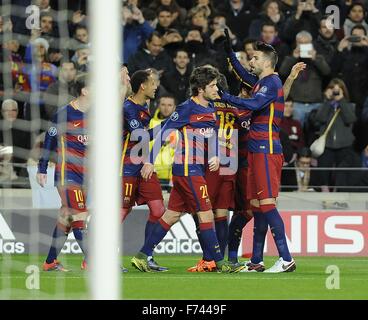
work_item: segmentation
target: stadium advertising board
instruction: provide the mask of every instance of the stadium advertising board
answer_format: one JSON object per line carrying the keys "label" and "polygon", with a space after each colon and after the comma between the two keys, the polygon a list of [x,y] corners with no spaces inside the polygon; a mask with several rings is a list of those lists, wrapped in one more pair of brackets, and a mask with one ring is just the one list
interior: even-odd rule
{"label": "stadium advertising board", "polygon": [[[368,212],[358,211],[281,211],[282,216],[290,249],[293,255],[314,256],[368,256]],[[16,254],[33,253],[46,254],[51,240],[51,235],[57,214],[57,210],[0,210],[0,254]],[[168,233],[164,239],[154,250],[159,254],[202,254],[195,230],[195,226],[192,217],[186,213],[181,219]],[[125,254],[134,254],[141,247],[146,219],[146,210],[135,210],[124,223],[124,239],[122,239]],[[252,250],[252,221],[243,229],[243,237],[239,255],[249,256]],[[71,234],[63,249],[63,253],[76,254],[82,252]],[[265,247],[265,255],[278,255],[269,231]]]}

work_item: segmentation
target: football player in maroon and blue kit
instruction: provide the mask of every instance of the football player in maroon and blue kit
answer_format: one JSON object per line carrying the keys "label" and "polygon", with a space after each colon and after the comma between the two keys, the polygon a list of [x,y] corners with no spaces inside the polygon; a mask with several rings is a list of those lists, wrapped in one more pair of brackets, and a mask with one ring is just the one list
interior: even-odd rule
{"label": "football player in maroon and blue kit", "polygon": [[[153,138],[154,129],[148,129],[151,116],[147,101],[154,98],[158,85],[154,74],[151,69],[135,71],[130,80],[131,87],[133,94],[125,100],[123,110],[123,147],[121,164],[123,208],[122,209],[122,220],[124,221],[128,214],[130,213],[133,206],[146,204],[149,209],[149,214],[145,229],[145,239],[148,238],[155,224],[161,217],[165,211],[160,183],[155,172],[148,180],[141,177],[141,170],[143,166],[142,155],[133,151],[140,145],[148,151],[149,143]],[[152,257],[153,251],[148,254],[147,260],[150,270],[159,272],[166,271],[169,269],[158,265]],[[127,271],[124,267],[123,271]]]}
{"label": "football player in maroon and blue kit", "polygon": [[171,226],[177,222],[182,214],[186,212],[198,215],[202,240],[213,258],[219,271],[229,273],[238,272],[245,267],[224,261],[214,228],[214,218],[210,199],[208,193],[208,187],[204,176],[207,165],[212,172],[218,170],[219,166],[217,147],[216,116],[212,100],[217,99],[217,81],[219,74],[217,70],[211,67],[202,66],[193,70],[190,80],[191,89],[193,96],[178,107],[165,124],[157,137],[147,163],[142,167],[142,175],[143,179],[149,179],[153,173],[153,163],[165,137],[175,129],[179,130],[179,142],[173,165],[173,188],[170,195],[168,208],[153,230],[150,236],[138,253],[131,261],[133,266],[143,272],[150,271],[147,261],[147,256],[160,241],[164,238]]}
{"label": "football player in maroon and blue kit", "polygon": [[265,271],[263,260],[263,252],[266,234],[269,225],[280,256],[279,260],[266,272],[290,272],[296,269],[295,262],[290,255],[285,234],[284,224],[276,206],[276,200],[280,186],[281,172],[283,163],[282,146],[279,138],[280,124],[283,115],[284,103],[283,85],[279,77],[274,71],[278,57],[273,47],[262,42],[258,42],[254,44],[255,53],[250,62],[252,74],[242,67],[231,49],[230,43],[226,41],[226,49],[236,72],[240,78],[246,79],[252,88],[250,99],[245,99],[233,96],[225,92],[220,92],[221,100],[226,101],[236,106],[240,109],[251,110],[252,114],[248,143],[248,177],[247,181],[248,195],[252,208],[254,219],[253,251],[251,260],[247,265],[246,271]]}
{"label": "football player in maroon and blue kit", "polygon": [[[53,234],[52,244],[45,262],[43,265],[43,271],[68,271],[57,259],[66,240],[69,232],[72,231],[83,253],[87,256],[85,240],[86,222],[88,214],[86,204],[86,185],[85,177],[87,164],[86,163],[86,155],[88,142],[87,123],[87,119],[86,114],[90,107],[89,98],[89,91],[84,78],[78,80],[76,85],[79,92],[79,97],[57,111],[46,134],[43,147],[44,150],[38,165],[37,181],[42,186],[46,185],[48,163],[53,152],[57,152],[57,160],[55,172],[55,181],[61,200],[61,208]],[[86,269],[86,260],[83,260],[81,268]]]}

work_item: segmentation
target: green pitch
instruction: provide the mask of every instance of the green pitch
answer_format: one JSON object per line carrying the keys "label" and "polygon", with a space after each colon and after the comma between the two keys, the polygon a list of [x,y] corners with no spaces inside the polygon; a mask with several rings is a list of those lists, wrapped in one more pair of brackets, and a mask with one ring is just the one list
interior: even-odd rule
{"label": "green pitch", "polygon": [[[123,299],[248,299],[368,299],[368,258],[364,257],[343,258],[339,257],[296,257],[297,269],[294,273],[273,274],[257,273],[224,274],[212,273],[186,273],[186,268],[195,264],[199,257],[182,255],[180,256],[158,256],[157,260],[160,264],[170,267],[170,271],[163,273],[141,273],[129,265],[130,257],[124,257],[124,264],[130,271],[122,276],[123,281]],[[44,257],[39,258],[23,255],[11,256],[13,257],[0,256],[0,299],[88,299],[87,289],[88,285],[86,273],[80,270],[81,256],[67,255],[59,257],[65,267],[71,268],[72,272],[66,273],[46,272],[40,271],[39,290],[31,290],[26,288],[35,285],[32,268],[30,273],[26,273],[26,268],[30,265],[41,266]],[[276,258],[268,256],[265,261],[267,267],[272,265]],[[334,266],[332,272],[326,273],[329,266]],[[333,287],[339,286],[340,289],[328,289],[326,286]],[[336,272],[338,267],[339,276]]]}

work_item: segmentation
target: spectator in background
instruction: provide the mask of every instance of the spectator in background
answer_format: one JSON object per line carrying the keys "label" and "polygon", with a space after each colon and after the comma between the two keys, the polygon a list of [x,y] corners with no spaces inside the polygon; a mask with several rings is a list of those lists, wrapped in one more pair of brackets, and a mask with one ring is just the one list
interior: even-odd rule
{"label": "spectator in background", "polygon": [[10,18],[8,17],[6,18],[1,15],[0,16],[0,35],[4,34],[8,32],[12,32],[13,30],[13,24]]}
{"label": "spectator in background", "polygon": [[[170,184],[172,177],[172,166],[174,159],[175,150],[176,144],[176,132],[172,132],[167,140],[164,144],[155,160],[154,167],[163,189],[167,188]],[[175,110],[176,106],[176,102],[174,96],[167,94],[163,95],[159,98],[157,110],[154,113],[149,125],[149,128],[153,128],[160,124],[161,122],[170,117],[170,116]],[[153,142],[150,143],[153,145]]]}
{"label": "spectator in background", "polygon": [[214,1],[212,0],[194,0],[196,8],[197,7],[205,7],[206,9],[209,13],[209,17],[213,17],[217,12],[215,7],[214,5]]}
{"label": "spectator in background", "polygon": [[170,94],[172,94],[177,102],[179,104],[187,99],[187,94],[189,86],[189,78],[191,73],[191,69],[189,67],[190,60],[187,52],[183,49],[179,49],[176,54],[173,60],[175,66],[171,72],[164,74],[162,80],[162,84]]}
{"label": "spectator in background", "polygon": [[146,69],[149,70],[152,72],[153,79],[154,78],[157,85],[157,89],[156,90],[154,99],[152,99],[150,100],[148,105],[149,105],[150,114],[154,114],[157,108],[158,102],[161,96],[165,96],[169,94],[166,89],[161,83],[161,81],[162,73],[157,70],[158,69],[151,68]]}
{"label": "spectator in background", "polygon": [[[43,38],[47,40],[49,44],[49,49],[48,53],[49,61],[57,65],[62,58],[64,55],[60,52],[62,47],[60,43],[59,35],[57,25],[54,20],[55,18],[55,13],[52,11],[48,11],[46,12],[42,12],[40,16],[40,28],[38,36]],[[31,30],[37,33],[37,30]]]}
{"label": "spectator in background", "polygon": [[352,27],[351,36],[348,36],[342,39],[338,46],[337,52],[333,60],[332,65],[334,69],[334,74],[342,78],[346,84],[352,101],[357,104],[357,114],[360,114],[360,111],[368,90],[368,39],[366,31],[364,27],[360,25]]}
{"label": "spectator in background", "polygon": [[169,7],[170,11],[172,14],[172,21],[176,23],[177,24],[183,24],[186,16],[186,10],[178,5],[176,1],[174,0],[155,0],[150,3],[149,8],[157,12],[157,10],[160,6],[164,6]]}
{"label": "spectator in background", "polygon": [[283,14],[285,18],[286,21],[296,10],[298,2],[294,0],[280,0],[279,2],[279,6],[280,10]]}
{"label": "spectator in background", "polygon": [[200,29],[202,34],[206,34],[209,30],[209,22],[208,17],[209,19],[210,11],[204,6],[199,6],[191,9],[188,13],[188,21],[187,23],[189,27],[195,27]]}
{"label": "spectator in background", "polygon": [[280,134],[280,140],[282,147],[282,151],[284,159],[283,166],[287,165],[295,160],[295,153],[288,135],[284,130],[280,130],[279,136]]}
{"label": "spectator in background", "polygon": [[225,28],[228,28],[230,38],[232,42],[232,46],[235,47],[237,44],[237,39],[236,37],[227,26],[226,21],[225,15],[221,14],[217,14],[213,17],[212,22],[210,27],[209,36],[210,44],[212,49],[218,52],[223,52],[223,42],[225,39],[224,32]]}
{"label": "spectator in background", "polygon": [[122,9],[122,15],[123,37],[124,41],[123,52],[123,60],[125,63],[129,61],[130,57],[136,53],[138,49],[145,40],[152,34],[154,30],[152,26],[146,21],[140,9],[135,6],[131,7],[124,5]]}
{"label": "spectator in background", "polygon": [[318,186],[317,174],[318,174],[315,170],[311,170],[312,158],[312,154],[309,148],[304,147],[299,149],[297,153],[297,159],[293,162],[287,166],[283,168],[282,172],[281,181],[281,191],[297,191],[299,192],[314,191],[313,186]]}
{"label": "spectator in background", "polygon": [[185,48],[189,55],[191,62],[192,67],[194,68],[198,66],[203,65],[203,61],[209,59],[214,63],[210,63],[216,65],[216,56],[215,52],[209,49],[206,45],[201,32],[198,28],[194,27],[189,29],[184,41],[185,43]]}
{"label": "spectator in background", "polygon": [[[25,70],[25,67],[22,56],[19,53],[19,41],[13,36],[8,40],[4,40],[4,45],[3,45],[5,56],[4,62],[10,62],[10,70],[8,69],[11,73],[12,83],[14,92],[30,92],[30,87],[29,80]],[[3,73],[6,73],[6,65],[4,65]]]}
{"label": "spectator in background", "polygon": [[157,10],[157,18],[158,22],[156,27],[156,31],[162,36],[171,28],[177,28],[177,26],[174,26],[174,17],[170,7],[166,6],[159,6]]}
{"label": "spectator in background", "polygon": [[261,41],[262,41],[268,44],[272,45],[278,54],[278,60],[276,68],[276,70],[278,70],[285,56],[289,54],[290,50],[287,44],[286,44],[282,41],[278,35],[278,31],[277,26],[275,23],[271,22],[266,22],[262,25],[261,29],[261,33],[260,37]]}
{"label": "spectator in background", "polygon": [[40,16],[40,32],[41,32],[40,36],[45,38],[52,37],[56,37],[58,36],[56,28],[54,21],[54,17],[52,13],[50,12],[42,12]]}
{"label": "spectator in background", "polygon": [[[69,33],[70,35],[74,35],[75,33],[75,29],[79,26],[88,26],[86,25],[88,24],[87,17],[79,7],[78,10],[74,11],[72,17],[72,18],[68,26],[69,28]],[[85,10],[85,8],[82,9]]]}
{"label": "spectator in background", "polygon": [[307,0],[305,1],[301,0],[297,0],[298,2],[297,9],[293,15],[286,20],[285,25],[282,36],[285,40],[291,44],[294,40],[297,34],[302,31],[306,31],[310,33],[314,39],[317,37],[320,23],[321,15],[319,11],[315,5],[315,0]]}
{"label": "spectator in background", "polygon": [[359,25],[363,26],[365,30],[365,34],[367,34],[368,32],[368,25],[366,21],[364,20],[366,15],[366,11],[364,6],[361,2],[356,2],[351,5],[348,11],[348,15],[346,19],[345,20],[343,27],[345,36],[348,36],[352,34],[352,30],[355,26]]}
{"label": "spectator in background", "polygon": [[86,44],[90,45],[89,39],[89,35],[87,27],[80,25],[81,26],[77,26],[75,30],[74,38],[80,42]]}
{"label": "spectator in background", "polygon": [[154,31],[145,42],[146,47],[138,50],[135,54],[131,56],[128,62],[129,70],[131,74],[138,70],[146,69],[151,67],[157,69],[161,74],[165,72],[170,70],[171,64],[170,58],[168,54],[162,49],[162,38],[158,32]]}
{"label": "spectator in background", "polygon": [[257,19],[253,20],[250,25],[249,30],[249,37],[257,39],[261,37],[262,26],[266,23],[272,23],[275,25],[275,29],[282,31],[284,26],[285,20],[283,14],[279,8],[279,4],[278,0],[268,0],[264,2],[262,7],[262,11]]}
{"label": "spectator in background", "polygon": [[247,57],[248,62],[249,61],[253,58],[254,52],[254,46],[253,46],[256,41],[256,39],[248,38],[244,40],[242,50],[246,53]]}
{"label": "spectator in background", "polygon": [[250,24],[254,18],[257,12],[254,7],[254,0],[224,0],[217,8],[218,12],[222,12],[226,13],[226,20],[229,27],[236,36],[240,42],[242,41],[248,36]]}
{"label": "spectator in background", "polygon": [[361,159],[362,167],[364,168],[368,168],[368,144],[364,149],[361,154]]}
{"label": "spectator in background", "polygon": [[[23,120],[18,118],[18,105],[16,101],[12,99],[7,99],[2,102],[1,111],[3,119],[0,124],[0,145],[4,146],[13,147],[11,162],[18,164],[25,164],[27,160],[31,145],[31,140],[30,127],[28,121]],[[26,172],[24,168],[18,166],[14,166],[14,170],[17,176],[26,176]]]}
{"label": "spectator in background", "polygon": [[[364,170],[356,170],[360,168],[367,168],[366,165],[368,164],[367,160],[368,150],[368,145],[360,154],[351,149],[346,154],[337,167],[341,169],[336,172],[336,177],[335,190],[341,192],[368,192],[368,171]],[[348,170],[353,167],[355,170]],[[343,168],[347,168],[347,170],[343,170]]]}
{"label": "spectator in background", "polygon": [[28,76],[30,80],[31,89],[34,93],[38,91],[43,92],[47,89],[49,85],[56,81],[57,77],[57,67],[53,64],[49,62],[48,57],[48,53],[49,45],[47,41],[43,38],[37,38],[29,44],[30,51],[31,49],[31,54],[28,58],[31,64],[26,66]]}
{"label": "spectator in background", "polygon": [[322,87],[323,78],[329,75],[331,70],[324,57],[318,53],[313,47],[312,41],[313,41],[312,35],[306,31],[300,31],[296,37],[296,47],[291,55],[285,57],[283,62],[279,70],[280,75],[284,80],[289,75],[294,64],[298,62],[305,62],[307,68],[301,72],[298,78],[294,82],[290,92],[290,96],[294,102],[294,118],[302,123],[303,127],[308,114],[313,110],[319,108],[320,104],[323,100]]}
{"label": "spectator in background", "polygon": [[58,80],[49,86],[44,95],[46,116],[50,121],[53,117],[53,116],[59,107],[67,105],[72,99],[78,96],[76,85],[76,79],[77,71],[74,63],[70,61],[63,61],[60,68]]}
{"label": "spectator in background", "polygon": [[175,29],[169,29],[164,35],[162,38],[162,42],[164,50],[168,53],[169,56],[173,58],[175,55],[177,50],[178,50],[183,47],[183,38],[179,31]]}
{"label": "spectator in background", "polygon": [[91,50],[89,46],[85,44],[80,44],[76,51],[74,56],[70,60],[74,63],[78,73],[84,73],[88,72],[90,59]]}
{"label": "spectator in background", "polygon": [[287,133],[292,146],[295,153],[304,146],[304,137],[302,127],[300,121],[293,119],[293,102],[291,98],[289,98],[285,101],[284,116],[280,124],[282,130]]}
{"label": "spectator in background", "polygon": [[362,117],[362,121],[368,124],[368,96],[367,96],[363,105],[362,114],[361,113]]}
{"label": "spectator in background", "polygon": [[[353,125],[357,119],[355,113],[355,107],[353,103],[350,103],[349,94],[345,84],[341,79],[335,78],[330,81],[330,82],[325,91],[325,97],[326,99],[316,114],[316,120],[319,124],[321,129],[320,132],[323,133],[330,122],[334,114],[339,110],[339,113],[327,136],[325,151],[318,159],[318,166],[320,167],[327,168],[336,166],[336,168],[351,151],[354,140],[354,136],[352,132]],[[330,170],[320,171],[322,191],[329,191],[328,186],[332,184]]]}
{"label": "spectator in background", "polygon": [[333,58],[336,53],[338,44],[338,40],[335,34],[335,30],[332,28],[328,28],[327,23],[327,17],[323,17],[320,21],[320,25],[319,32],[317,39],[315,39],[313,43],[314,47],[319,54],[323,55],[327,63],[331,66]]}
{"label": "spectator in background", "polygon": [[40,19],[40,29],[35,29],[37,28],[31,30],[31,34],[30,43],[27,45],[25,55],[25,62],[29,63],[32,59],[32,42],[36,39],[41,38],[46,40],[48,44],[48,61],[56,64],[60,61],[63,56],[60,50],[62,47],[60,43],[59,36],[54,20],[53,10],[51,11],[41,12]]}

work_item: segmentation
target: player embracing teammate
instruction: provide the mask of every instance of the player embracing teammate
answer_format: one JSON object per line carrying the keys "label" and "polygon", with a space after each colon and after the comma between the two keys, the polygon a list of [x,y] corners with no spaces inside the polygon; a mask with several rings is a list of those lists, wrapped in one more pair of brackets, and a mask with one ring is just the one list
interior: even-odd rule
{"label": "player embracing teammate", "polygon": [[[247,198],[249,199],[254,218],[253,250],[251,259],[246,265],[246,271],[269,272],[273,273],[294,271],[296,267],[295,262],[291,256],[288,248],[283,221],[276,207],[276,199],[279,191],[283,161],[282,148],[279,136],[280,123],[283,116],[284,104],[284,96],[282,82],[274,70],[278,59],[277,54],[273,47],[262,42],[256,42],[254,46],[255,51],[250,63],[252,73],[248,73],[240,64],[232,51],[230,43],[227,41],[225,46],[231,63],[240,79],[252,86],[251,96],[247,99],[233,96],[220,89],[219,93],[222,101],[228,102],[242,110],[252,110],[252,115],[248,140],[248,159]],[[266,235],[269,226],[280,257],[272,267],[266,270],[263,261],[263,254]]]}
{"label": "player embracing teammate", "polygon": [[214,217],[208,191],[208,186],[204,177],[207,166],[210,171],[217,171],[219,167],[217,144],[216,115],[213,102],[218,96],[217,81],[219,77],[218,71],[212,67],[203,66],[195,69],[190,78],[190,85],[193,96],[179,106],[162,128],[161,132],[157,136],[151,152],[146,163],[141,170],[143,179],[150,179],[153,173],[153,166],[154,160],[165,138],[175,129],[179,129],[179,142],[173,166],[173,188],[171,192],[167,210],[155,226],[150,236],[145,242],[139,253],[131,260],[133,266],[144,273],[150,271],[147,261],[147,257],[158,243],[163,239],[168,231],[180,218],[181,214],[188,212],[198,216],[199,226],[203,244],[215,263],[218,271],[228,273],[239,272],[245,266],[225,261],[214,228]]}

